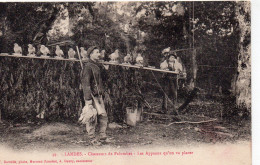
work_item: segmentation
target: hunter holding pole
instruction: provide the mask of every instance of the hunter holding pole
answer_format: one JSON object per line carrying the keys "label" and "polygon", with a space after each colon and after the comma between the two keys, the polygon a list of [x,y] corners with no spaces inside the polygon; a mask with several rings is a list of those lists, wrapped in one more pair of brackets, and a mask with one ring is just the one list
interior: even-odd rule
{"label": "hunter holding pole", "polygon": [[[109,142],[106,135],[106,131],[107,127],[108,119],[104,104],[103,98],[104,94],[104,90],[102,76],[103,72],[102,67],[99,63],[97,63],[101,55],[98,48],[96,46],[92,46],[87,50],[87,54],[86,54],[89,59],[89,61],[85,63],[82,63],[83,67],[83,69],[81,77],[81,81],[84,95],[85,105],[82,111],[82,113],[80,117],[80,121],[85,124],[86,124],[86,128],[89,140],[94,145],[98,145],[102,143],[103,142]],[[98,123],[99,125],[99,138],[100,139],[96,138],[95,132],[97,125]]]}
{"label": "hunter holding pole", "polygon": [[[177,76],[179,75],[174,75],[164,74],[162,75],[163,89],[162,87],[163,94],[162,113],[167,113],[177,115],[178,113],[177,108],[176,110],[177,98],[178,79]],[[162,51],[163,57],[163,61],[160,65],[160,68],[164,70],[168,70],[177,72],[179,74],[183,74],[184,71],[183,66],[177,59],[178,59],[177,55],[175,51],[170,51],[170,48],[167,48]],[[169,111],[168,106],[168,101],[169,101],[174,105],[173,109]],[[167,97],[171,95],[172,97],[172,101],[169,100],[169,97]]]}

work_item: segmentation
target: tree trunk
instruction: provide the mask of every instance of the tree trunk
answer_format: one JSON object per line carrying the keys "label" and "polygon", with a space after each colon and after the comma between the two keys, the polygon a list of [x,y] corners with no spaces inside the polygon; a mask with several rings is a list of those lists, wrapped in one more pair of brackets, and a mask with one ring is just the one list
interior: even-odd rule
{"label": "tree trunk", "polygon": [[121,37],[125,43],[127,51],[125,52],[130,53],[130,44],[128,36],[127,36],[122,32],[120,33]]}
{"label": "tree trunk", "polygon": [[2,123],[1,112],[1,108],[0,111],[0,123]]}
{"label": "tree trunk", "polygon": [[197,54],[197,52],[195,48],[193,51],[192,57],[192,61],[193,73],[194,87],[196,86],[197,71],[198,70],[196,58]]}
{"label": "tree trunk", "polygon": [[250,39],[251,35],[251,15],[250,2],[237,2],[236,10],[236,14],[238,21],[239,25],[240,37],[239,46],[238,63],[237,70],[237,74],[234,79],[233,88],[233,92],[236,97],[236,103],[239,108],[244,108],[250,111],[251,107],[251,43]]}

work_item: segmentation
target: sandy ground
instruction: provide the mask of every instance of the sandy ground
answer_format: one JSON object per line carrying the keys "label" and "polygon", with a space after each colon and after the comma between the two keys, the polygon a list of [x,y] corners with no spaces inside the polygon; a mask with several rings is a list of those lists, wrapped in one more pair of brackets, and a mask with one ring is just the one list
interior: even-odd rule
{"label": "sandy ground", "polygon": [[[103,145],[115,148],[150,146],[191,146],[204,144],[227,143],[225,142],[233,143],[237,141],[251,141],[250,130],[250,122],[245,122],[241,125],[233,126],[223,122],[218,121],[196,124],[164,122],[165,121],[154,122],[157,120],[145,119],[145,121],[138,123],[136,127],[129,127],[125,125],[121,128],[116,128],[112,129],[108,128],[107,133],[109,137],[113,139],[112,143]],[[30,150],[41,149],[46,150],[50,149],[79,148],[92,147],[88,140],[84,125],[80,125],[76,123],[53,122],[49,123],[33,124],[35,123],[27,124],[16,124],[12,125],[9,123],[4,122],[0,127],[1,134],[0,137],[0,143],[6,146],[8,146],[16,150]]]}
{"label": "sandy ground", "polygon": [[[134,127],[130,127],[124,124],[119,128],[108,128],[107,132],[108,137],[112,139],[111,143],[95,146],[90,145],[84,126],[77,123],[68,121],[60,122],[46,122],[24,123],[13,123],[9,121],[4,121],[0,126],[0,149],[4,150],[5,158],[10,156],[7,151],[18,153],[16,156],[21,155],[21,153],[29,153],[39,152],[42,154],[65,151],[81,151],[85,153],[102,150],[102,152],[113,151],[134,151],[137,155],[137,152],[144,150],[144,154],[149,148],[151,152],[157,152],[161,151],[161,153],[174,151],[187,152],[192,151],[194,154],[187,159],[178,158],[173,160],[181,163],[186,164],[188,160],[198,162],[193,164],[198,164],[200,158],[206,164],[209,162],[203,160],[211,159],[217,162],[218,157],[224,158],[220,164],[251,164],[251,123],[249,119],[239,118],[221,118],[219,115],[219,103],[192,103],[189,107],[189,113],[181,114],[180,117],[182,120],[194,122],[212,119],[217,119],[211,122],[201,123],[173,123],[178,121],[170,117],[166,119],[160,116],[144,115],[144,121],[139,123]],[[163,155],[149,164],[161,164],[159,160],[163,158]],[[140,157],[132,159],[139,162],[148,163]],[[104,160],[96,157],[92,159],[98,164]],[[173,156],[165,158],[160,161],[172,160]],[[115,160],[122,161],[120,157],[115,157]],[[111,164],[114,164],[111,158]],[[198,155],[194,157],[196,152]],[[154,160],[149,158],[149,161]],[[214,165],[214,162],[209,163]],[[127,162],[122,164],[128,164]]]}

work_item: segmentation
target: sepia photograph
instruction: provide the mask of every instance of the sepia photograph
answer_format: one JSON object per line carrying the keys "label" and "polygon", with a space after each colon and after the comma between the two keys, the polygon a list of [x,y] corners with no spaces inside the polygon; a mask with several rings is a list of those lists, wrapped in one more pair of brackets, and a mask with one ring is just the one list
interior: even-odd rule
{"label": "sepia photograph", "polygon": [[121,164],[195,164],[252,165],[251,96],[251,1],[245,1],[93,1],[65,2],[0,2],[0,164]]}

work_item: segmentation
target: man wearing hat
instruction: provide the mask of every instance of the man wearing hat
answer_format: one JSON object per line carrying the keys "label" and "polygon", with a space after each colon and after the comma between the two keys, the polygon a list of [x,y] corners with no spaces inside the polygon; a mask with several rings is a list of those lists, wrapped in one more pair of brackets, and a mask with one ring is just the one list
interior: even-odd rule
{"label": "man wearing hat", "polygon": [[[103,84],[103,79],[102,77],[104,73],[104,69],[102,67],[97,61],[99,60],[101,53],[100,55],[99,49],[95,46],[93,46],[88,49],[86,54],[89,59],[88,63],[84,63],[83,69],[81,77],[81,81],[83,90],[85,103],[85,108],[84,106],[82,114],[83,113],[85,113],[86,120],[85,121],[87,133],[91,143],[94,144],[100,144],[100,142],[106,142],[107,140],[106,131],[107,127],[108,119],[103,102],[104,89]],[[99,123],[99,133],[100,137],[98,141],[95,135],[95,130],[98,123]],[[104,111],[100,112],[99,113],[100,105],[102,110]],[[87,110],[84,112],[84,108]]]}
{"label": "man wearing hat", "polygon": [[[174,106],[173,109],[174,110],[170,111],[168,109],[168,96],[172,96],[172,104],[173,102],[175,106],[177,102],[177,81],[176,76],[169,74],[165,73],[167,74],[163,74],[162,78],[163,88],[164,90],[162,108],[162,113],[167,113],[176,114],[176,110]],[[177,68],[176,61],[177,56],[175,52],[169,52],[169,55],[168,55],[163,63],[161,63],[161,69],[162,69],[173,71],[177,71],[178,73],[179,68]]]}
{"label": "man wearing hat", "polygon": [[168,57],[170,52],[170,47],[168,47],[164,49],[163,48],[162,53],[163,56],[161,62],[165,61]]}

